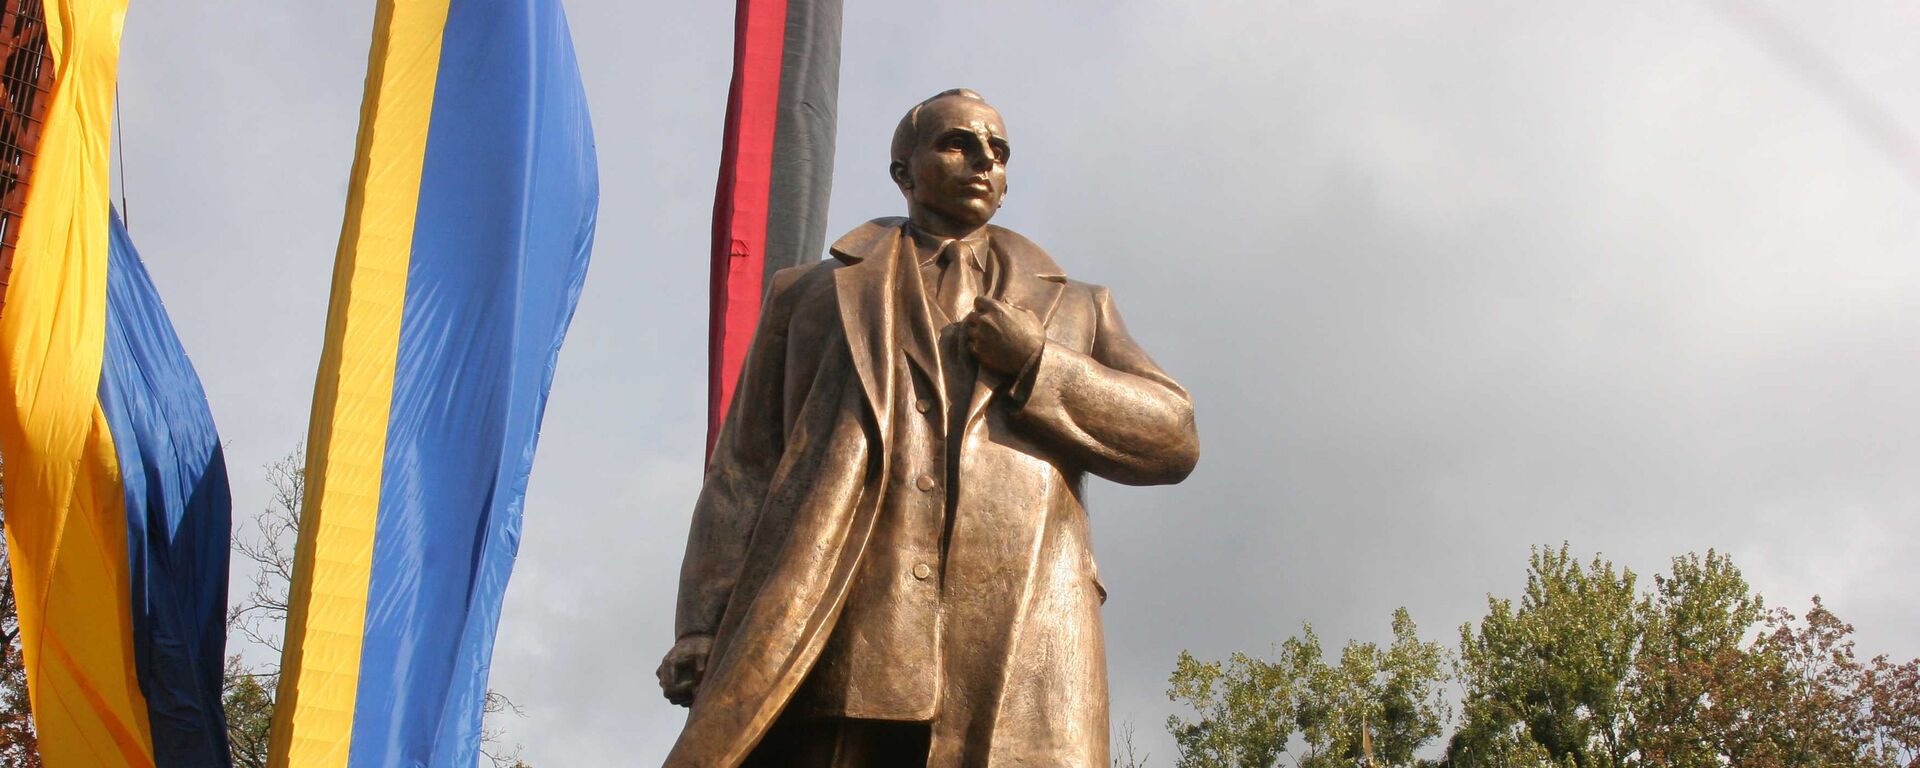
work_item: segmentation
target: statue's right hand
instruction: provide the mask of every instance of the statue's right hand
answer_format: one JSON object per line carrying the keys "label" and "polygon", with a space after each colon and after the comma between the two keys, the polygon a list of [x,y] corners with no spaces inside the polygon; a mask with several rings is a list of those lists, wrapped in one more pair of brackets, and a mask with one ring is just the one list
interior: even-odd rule
{"label": "statue's right hand", "polygon": [[713,640],[712,635],[692,634],[678,640],[664,658],[657,670],[656,675],[664,695],[670,703],[682,706],[690,706],[701,681],[705,674]]}

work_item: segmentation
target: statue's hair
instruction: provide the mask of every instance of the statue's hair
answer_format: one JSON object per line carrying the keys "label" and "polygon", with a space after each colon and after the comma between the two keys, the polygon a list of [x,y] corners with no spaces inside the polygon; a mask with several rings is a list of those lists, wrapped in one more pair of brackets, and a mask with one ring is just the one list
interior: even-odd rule
{"label": "statue's hair", "polygon": [[934,102],[947,98],[958,98],[967,99],[986,104],[985,100],[978,92],[965,88],[955,88],[940,92],[926,99],[909,109],[898,124],[892,138],[890,150],[890,161],[903,162],[911,152],[918,133],[918,118],[923,109]]}

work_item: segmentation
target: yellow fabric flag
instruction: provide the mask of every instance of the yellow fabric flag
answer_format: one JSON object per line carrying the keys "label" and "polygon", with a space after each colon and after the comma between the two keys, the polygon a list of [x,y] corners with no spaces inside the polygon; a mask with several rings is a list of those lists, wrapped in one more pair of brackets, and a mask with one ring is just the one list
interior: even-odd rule
{"label": "yellow fabric flag", "polygon": [[4,456],[5,523],[25,661],[42,758],[49,767],[154,765],[146,705],[134,673],[125,504],[113,442],[98,397],[104,349],[109,238],[109,134],[126,0],[45,0],[46,26],[54,83],[19,230],[13,270],[0,317],[0,367],[6,378],[0,397],[0,456]]}

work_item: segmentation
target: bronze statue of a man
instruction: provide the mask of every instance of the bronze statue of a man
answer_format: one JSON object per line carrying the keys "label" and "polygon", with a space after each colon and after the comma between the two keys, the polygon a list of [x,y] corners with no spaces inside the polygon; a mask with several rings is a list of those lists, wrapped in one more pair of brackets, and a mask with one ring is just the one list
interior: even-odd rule
{"label": "bronze statue of a man", "polygon": [[1135,485],[1179,482],[1197,462],[1198,445],[1189,395],[1130,338],[1106,288],[1068,279],[1043,250],[1016,233],[988,224],[1004,196],[1010,146],[1000,115],[972,90],[950,90],[920,103],[902,119],[892,141],[890,174],[908,200],[908,216],[864,223],[831,246],[832,259],[777,274],[697,502],[681,576],[675,643],[658,670],[667,698],[692,707],[668,766],[877,766],[1107,768],[1108,704],[1100,609],[1104,594],[1091,553],[1083,490],[1086,473]]}

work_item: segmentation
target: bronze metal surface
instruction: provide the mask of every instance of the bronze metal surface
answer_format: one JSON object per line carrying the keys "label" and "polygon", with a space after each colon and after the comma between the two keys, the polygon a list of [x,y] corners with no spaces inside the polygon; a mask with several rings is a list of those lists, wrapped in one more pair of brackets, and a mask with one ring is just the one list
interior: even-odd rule
{"label": "bronze metal surface", "polygon": [[[1198,442],[1189,395],[1132,340],[1106,288],[1069,279],[1043,250],[1015,232],[988,224],[1004,199],[1011,146],[1000,114],[970,90],[938,94],[907,112],[894,136],[890,174],[907,199],[908,217],[868,221],[833,244],[832,259],[777,274],[693,514],[680,583],[674,644],[657,671],[666,698],[692,707],[668,766],[780,765],[795,734],[867,733],[875,722],[925,724],[927,766],[1108,766],[1108,704],[1100,606],[1105,597],[1091,551],[1083,493],[1086,474],[1134,485],[1178,483],[1198,461]],[[850,749],[825,764],[898,766],[902,757],[858,758],[871,750]],[[970,315],[953,323],[940,303],[973,296]]]}

